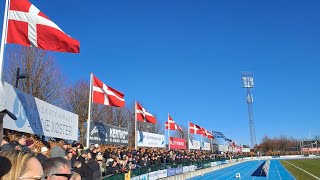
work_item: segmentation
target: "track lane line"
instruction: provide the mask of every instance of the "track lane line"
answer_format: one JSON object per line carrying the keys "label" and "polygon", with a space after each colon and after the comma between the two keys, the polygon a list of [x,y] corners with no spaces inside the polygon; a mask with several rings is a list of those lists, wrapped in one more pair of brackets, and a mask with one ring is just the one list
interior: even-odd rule
{"label": "track lane line", "polygon": [[[233,169],[231,167],[233,166],[229,166],[229,167],[221,169],[217,171],[211,175],[207,177],[204,177],[202,180],[214,178],[212,179],[217,179],[212,177],[214,176],[218,176],[217,175],[223,174]],[[245,167],[249,166],[253,163],[255,162],[253,161],[248,161],[250,162],[246,162],[235,165],[237,166],[236,171],[243,168],[243,165],[245,165]],[[225,176],[223,175],[224,176],[220,176],[217,178]]]}

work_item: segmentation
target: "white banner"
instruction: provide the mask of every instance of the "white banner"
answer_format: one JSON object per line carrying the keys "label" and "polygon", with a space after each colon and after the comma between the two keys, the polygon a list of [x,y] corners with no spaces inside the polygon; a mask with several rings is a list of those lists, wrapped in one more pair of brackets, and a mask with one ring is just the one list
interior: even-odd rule
{"label": "white banner", "polygon": [[218,150],[222,152],[225,152],[229,151],[229,146],[227,145],[219,145],[219,146]]}
{"label": "white banner", "polygon": [[167,177],[167,169],[163,170],[159,170],[158,172],[158,176],[160,178],[158,179],[163,178]]}
{"label": "white banner", "polygon": [[192,149],[200,149],[200,141],[192,140],[192,144],[190,140],[189,139],[189,148]]}
{"label": "white banner", "polygon": [[15,114],[17,118],[16,122],[7,116],[4,117],[4,122],[3,127],[9,129],[21,132],[58,138],[72,140],[78,140],[78,115],[67,111],[57,107],[39,99],[34,97],[15,88],[11,85],[5,82],[4,83],[4,87],[6,95],[6,106],[8,110]]}
{"label": "white banner", "polygon": [[149,180],[157,180],[158,178],[158,171],[154,171],[156,172],[150,172],[149,175]]}
{"label": "white banner", "polygon": [[210,143],[204,142],[203,143],[203,150],[210,150],[211,148],[210,147]]}
{"label": "white banner", "polygon": [[189,172],[195,171],[196,167],[195,165],[190,165],[189,168]]}
{"label": "white banner", "polygon": [[183,166],[183,173],[185,173],[189,172],[190,167],[188,166]]}
{"label": "white banner", "polygon": [[164,148],[165,146],[164,139],[164,135],[157,134],[145,132],[139,131],[137,131],[138,135],[137,136],[138,140],[137,138],[138,146],[141,147],[153,147]]}
{"label": "white banner", "polygon": [[250,152],[250,148],[242,148],[242,152],[250,153],[248,152]]}
{"label": "white banner", "polygon": [[139,176],[134,176],[136,177],[132,177],[131,180],[139,180]]}

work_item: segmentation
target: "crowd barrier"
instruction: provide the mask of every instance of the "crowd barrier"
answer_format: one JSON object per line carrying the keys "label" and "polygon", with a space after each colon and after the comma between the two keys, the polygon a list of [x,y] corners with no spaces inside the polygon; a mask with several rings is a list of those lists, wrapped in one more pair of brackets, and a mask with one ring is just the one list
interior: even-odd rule
{"label": "crowd barrier", "polygon": [[230,159],[222,159],[206,160],[191,162],[191,161],[183,163],[176,163],[170,164],[156,165],[148,167],[141,168],[133,170],[127,173],[117,174],[113,176],[104,178],[106,180],[131,180],[154,180],[182,174],[199,170],[223,165],[236,162],[241,161],[248,158],[239,157],[238,158]]}

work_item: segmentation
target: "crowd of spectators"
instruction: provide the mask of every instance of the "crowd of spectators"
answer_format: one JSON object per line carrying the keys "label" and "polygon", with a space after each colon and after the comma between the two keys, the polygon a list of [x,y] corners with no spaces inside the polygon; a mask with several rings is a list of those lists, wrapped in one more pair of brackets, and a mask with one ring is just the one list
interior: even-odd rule
{"label": "crowd of spectators", "polygon": [[[46,179],[53,177],[56,179],[60,179],[67,178],[76,180],[81,179],[89,180],[94,179],[94,180],[109,176],[116,174],[123,173],[136,169],[155,166],[163,166],[167,164],[180,164],[194,162],[201,160],[208,160],[218,158],[216,154],[210,151],[205,151],[169,150],[154,148],[141,148],[136,150],[125,147],[121,147],[105,148],[98,144],[91,144],[87,149],[81,143],[74,143],[70,144],[61,142],[54,146],[46,145],[39,146],[38,140],[23,136],[20,136],[11,141],[9,137],[4,137],[0,147],[0,177],[15,177],[11,179],[24,179],[19,177],[42,177]],[[3,167],[6,161],[10,162],[11,166],[14,167],[19,166],[14,163],[20,162],[21,168],[31,163],[38,164],[32,168],[41,167],[39,171],[31,176],[32,175],[17,174],[13,176],[9,173]],[[25,159],[25,161],[14,161],[15,156]]]}

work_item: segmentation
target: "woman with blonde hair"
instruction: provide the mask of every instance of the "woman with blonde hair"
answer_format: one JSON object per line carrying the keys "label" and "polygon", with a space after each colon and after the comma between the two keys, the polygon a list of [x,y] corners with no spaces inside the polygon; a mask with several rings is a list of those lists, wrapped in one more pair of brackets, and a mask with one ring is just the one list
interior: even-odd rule
{"label": "woman with blonde hair", "polygon": [[38,180],[42,180],[44,179],[43,174],[43,170],[41,165],[39,161],[35,158],[33,154],[25,152],[14,150],[12,151],[0,151],[0,180],[16,180],[23,179],[28,180],[26,179]]}

